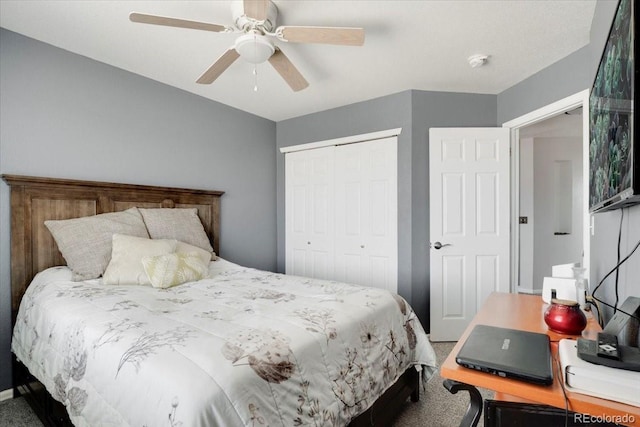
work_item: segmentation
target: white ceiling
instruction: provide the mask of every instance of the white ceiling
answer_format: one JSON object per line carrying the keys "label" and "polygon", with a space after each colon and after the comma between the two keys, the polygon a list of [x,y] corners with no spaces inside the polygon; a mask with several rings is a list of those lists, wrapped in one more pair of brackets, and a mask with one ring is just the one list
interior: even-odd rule
{"label": "white ceiling", "polygon": [[[236,35],[132,23],[127,17],[131,11],[231,25],[230,1],[122,1],[0,0],[0,26],[64,49],[275,121],[282,120],[403,91],[409,89],[497,94],[589,43],[589,33],[595,7],[595,0],[415,0],[411,1],[389,0],[275,0],[279,13],[277,25],[305,25],[362,27],[366,30],[365,46],[357,47],[276,42],[310,83],[309,88],[294,93],[268,63],[258,65],[258,91],[254,92],[253,66],[239,59],[211,85],[195,84],[196,79],[235,41]],[[489,62],[482,68],[470,68],[467,57],[477,53],[489,55]]]}

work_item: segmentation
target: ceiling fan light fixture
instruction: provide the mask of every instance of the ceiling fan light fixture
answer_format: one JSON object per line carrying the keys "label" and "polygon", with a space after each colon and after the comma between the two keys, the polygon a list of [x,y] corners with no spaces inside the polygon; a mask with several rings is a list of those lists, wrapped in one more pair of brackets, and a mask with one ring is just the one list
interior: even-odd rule
{"label": "ceiling fan light fixture", "polygon": [[235,49],[242,58],[248,62],[256,64],[264,62],[270,58],[275,53],[275,47],[265,36],[255,33],[251,33],[242,36],[237,39],[235,43]]}

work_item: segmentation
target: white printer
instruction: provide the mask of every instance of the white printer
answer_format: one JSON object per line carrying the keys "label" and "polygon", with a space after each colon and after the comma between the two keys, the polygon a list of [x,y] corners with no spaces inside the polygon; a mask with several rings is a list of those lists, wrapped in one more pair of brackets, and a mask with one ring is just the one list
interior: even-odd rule
{"label": "white printer", "polygon": [[559,355],[566,388],[573,392],[590,395],[601,398],[620,402],[635,406],[640,407],[640,372],[618,369],[590,363],[579,358],[577,354],[577,341],[570,339],[561,339],[559,343]]}

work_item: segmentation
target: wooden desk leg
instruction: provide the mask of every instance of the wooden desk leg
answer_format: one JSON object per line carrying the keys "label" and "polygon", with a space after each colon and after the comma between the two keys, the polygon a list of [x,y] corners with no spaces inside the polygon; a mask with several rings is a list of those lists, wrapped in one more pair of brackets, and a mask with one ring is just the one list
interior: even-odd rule
{"label": "wooden desk leg", "polygon": [[482,396],[476,387],[448,379],[443,381],[443,385],[450,393],[455,394],[461,390],[468,390],[470,397],[470,402],[464,417],[460,423],[460,427],[476,427],[480,419],[482,408]]}

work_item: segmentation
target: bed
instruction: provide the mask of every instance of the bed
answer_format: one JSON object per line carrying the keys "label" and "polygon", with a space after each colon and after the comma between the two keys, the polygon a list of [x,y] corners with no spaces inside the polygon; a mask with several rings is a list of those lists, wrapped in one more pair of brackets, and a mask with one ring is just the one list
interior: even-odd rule
{"label": "bed", "polygon": [[[14,393],[24,395],[46,425],[169,425],[173,426],[296,425],[387,425],[407,399],[418,400],[420,387],[435,371],[435,354],[412,308],[401,297],[376,289],[273,273],[240,266],[219,257],[208,264],[205,278],[170,287],[105,284],[107,276],[79,280],[65,262],[46,223],[137,210],[149,213],[157,211],[195,211],[215,255],[224,255],[220,250],[220,202],[223,192],[4,175],[11,188],[11,269],[14,370]],[[116,259],[116,241],[114,236],[112,260]]]}

